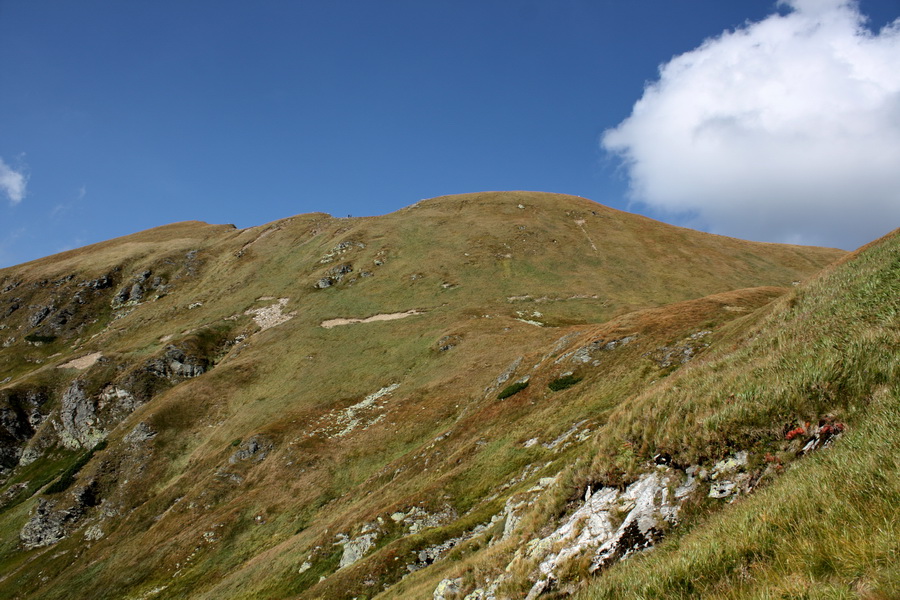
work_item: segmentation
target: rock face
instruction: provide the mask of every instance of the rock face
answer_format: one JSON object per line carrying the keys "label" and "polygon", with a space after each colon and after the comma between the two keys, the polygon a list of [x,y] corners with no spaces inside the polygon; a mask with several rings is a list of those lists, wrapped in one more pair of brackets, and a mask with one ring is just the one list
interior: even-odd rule
{"label": "rock face", "polygon": [[46,418],[47,411],[48,395],[44,390],[36,389],[8,389],[0,391],[0,473],[19,464],[24,447],[34,435],[35,431]]}
{"label": "rock face", "polygon": [[229,464],[235,464],[242,461],[247,461],[252,459],[255,462],[260,462],[266,458],[273,447],[272,442],[262,436],[255,435],[242,443],[237,451],[233,453],[229,459]]}
{"label": "rock face", "polygon": [[152,429],[146,422],[140,422],[123,438],[126,443],[133,444],[137,444],[151,439],[157,435],[157,432]]}
{"label": "rock face", "polygon": [[134,277],[131,281],[126,283],[116,294],[113,298],[112,303],[113,307],[120,307],[126,305],[134,305],[140,303],[144,298],[149,288],[161,293],[165,292],[167,288],[162,278],[157,276],[149,284],[148,281],[152,274],[152,270],[145,270]]}
{"label": "rock face", "polygon": [[314,287],[317,289],[322,289],[330,287],[342,281],[346,275],[352,272],[353,268],[352,264],[346,263],[334,267],[326,271],[324,276],[318,280]]}
{"label": "rock face", "polygon": [[56,509],[60,501],[40,498],[33,514],[20,531],[19,538],[25,548],[33,548],[46,546],[54,544],[66,537],[70,531],[84,515],[87,509],[95,506],[99,503],[94,482],[75,489],[70,496],[71,503],[66,508]]}
{"label": "rock face", "polygon": [[97,413],[97,408],[93,399],[86,396],[80,381],[76,380],[69,387],[63,395],[58,428],[60,440],[64,446],[70,449],[91,448],[106,437],[107,433],[101,426]]}
{"label": "rock face", "polygon": [[531,559],[542,557],[538,566],[539,578],[526,597],[530,600],[537,598],[553,585],[558,568],[570,559],[586,552],[593,552],[590,571],[594,572],[643,549],[650,547],[662,537],[661,526],[662,522],[675,523],[679,507],[675,495],[670,495],[669,488],[676,485],[681,475],[673,469],[663,467],[660,471],[647,473],[626,488],[624,492],[614,487],[604,487],[592,493],[588,489],[584,505],[569,517],[564,524],[547,537],[533,540],[525,547],[526,557]]}
{"label": "rock face", "polygon": [[77,502],[68,508],[56,510],[56,502],[43,499],[40,499],[33,515],[21,530],[19,536],[22,543],[26,548],[33,548],[51,545],[61,541],[67,534],[67,527],[72,525],[80,519],[84,511],[83,505]]}
{"label": "rock face", "polygon": [[26,548],[42,547],[56,543],[65,537],[65,524],[75,520],[80,516],[69,510],[55,511],[55,503],[42,498],[40,499],[33,515],[21,530],[19,536],[22,543]]}
{"label": "rock face", "polygon": [[448,600],[458,594],[461,588],[462,578],[457,578],[455,579],[445,579],[440,582],[433,593],[433,600]]}
{"label": "rock face", "polygon": [[163,357],[149,361],[146,370],[162,378],[177,377],[190,378],[198,376],[202,374],[206,371],[207,367],[206,361],[193,357],[187,356],[185,352],[175,346],[171,345],[167,347]]}
{"label": "rock face", "polygon": [[602,351],[610,351],[618,347],[629,344],[638,337],[634,335],[612,340],[602,339],[597,339],[582,347],[575,351],[571,356],[571,361],[577,363],[586,364],[596,359],[596,354]]}
{"label": "rock face", "polygon": [[338,542],[344,546],[343,554],[340,561],[339,568],[343,568],[351,565],[363,558],[374,545],[378,536],[377,532],[370,532],[351,540],[343,540]]}

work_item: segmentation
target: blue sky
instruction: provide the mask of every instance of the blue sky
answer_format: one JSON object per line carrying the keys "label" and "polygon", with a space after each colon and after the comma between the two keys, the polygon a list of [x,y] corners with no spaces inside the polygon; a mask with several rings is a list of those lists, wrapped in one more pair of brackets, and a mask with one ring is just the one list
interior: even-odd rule
{"label": "blue sky", "polygon": [[[454,0],[156,1],[152,2],[0,0],[0,267],[171,222],[193,219],[247,227],[305,212],[323,211],[339,216],[382,215],[431,196],[487,190],[525,189],[568,193],[677,224],[753,239],[855,247],[900,225],[896,151],[900,149],[900,102],[893,71],[900,73],[900,30],[884,27],[900,16],[900,0],[791,0],[780,5],[768,1],[720,0]],[[785,96],[748,93],[741,86],[753,81],[753,90],[788,89],[798,79],[787,58],[842,67],[817,69],[827,76]],[[850,148],[861,163],[839,181],[828,178],[849,161],[839,148]],[[731,128],[704,146],[697,146],[698,132],[711,132],[710,123]],[[852,49],[828,63],[829,47]],[[777,155],[771,148],[787,148],[784,159],[756,160]],[[849,32],[847,23],[864,15],[869,19]],[[842,77],[857,81],[866,80],[850,92]],[[727,111],[751,97],[738,115]],[[819,149],[837,149],[819,158]],[[746,182],[773,182],[760,188]]]}

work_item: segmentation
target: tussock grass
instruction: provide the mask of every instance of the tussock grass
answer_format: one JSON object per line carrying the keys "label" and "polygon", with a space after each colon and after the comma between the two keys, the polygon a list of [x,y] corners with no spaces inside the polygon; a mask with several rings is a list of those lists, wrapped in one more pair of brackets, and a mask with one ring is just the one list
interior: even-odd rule
{"label": "tussock grass", "polygon": [[[666,446],[677,449],[689,459],[732,445],[739,447],[778,439],[783,424],[800,423],[830,413],[847,420],[851,429],[830,448],[793,464],[783,478],[732,508],[707,519],[682,538],[670,541],[657,551],[619,565],[602,575],[581,598],[891,598],[900,596],[897,564],[900,557],[900,469],[895,450],[900,442],[900,388],[897,384],[900,366],[900,236],[893,234],[831,269],[774,306],[751,327],[731,334],[743,342],[733,352],[722,352],[639,398],[639,405],[619,412],[611,418],[612,431],[639,441],[645,451]],[[678,409],[683,416],[678,425],[684,432],[667,423]]]}
{"label": "tussock grass", "polygon": [[637,449],[637,458],[645,458],[660,450],[677,453],[685,464],[725,453],[730,447],[743,447],[780,438],[783,426],[817,420],[828,413],[846,419],[863,410],[873,389],[895,379],[900,372],[900,338],[895,327],[900,299],[900,261],[897,257],[896,236],[860,255],[858,259],[830,270],[760,313],[726,326],[716,350],[684,368],[681,372],[619,407],[610,417],[606,441],[600,440],[598,466],[625,441]]}
{"label": "tussock grass", "polygon": [[895,386],[877,392],[864,418],[830,449],[799,462],[774,484],[698,525],[690,534],[666,544],[654,552],[618,565],[599,577],[582,599],[717,598],[832,598],[841,597],[894,598],[900,595],[896,566],[900,557],[900,522],[897,518],[897,508],[900,504],[900,469],[894,453],[900,441],[896,424],[900,418],[900,389]]}

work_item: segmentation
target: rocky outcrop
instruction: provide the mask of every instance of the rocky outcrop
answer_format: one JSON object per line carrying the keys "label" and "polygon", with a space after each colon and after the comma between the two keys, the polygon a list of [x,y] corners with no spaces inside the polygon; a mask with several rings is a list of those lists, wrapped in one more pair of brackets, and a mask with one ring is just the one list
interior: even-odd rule
{"label": "rocky outcrop", "polygon": [[35,512],[20,531],[19,538],[25,548],[37,548],[57,543],[65,537],[67,524],[76,521],[81,515],[73,509],[55,510],[56,503],[42,498],[38,502]]}
{"label": "rocky outcrop", "polygon": [[357,562],[365,556],[374,546],[378,536],[378,532],[370,532],[353,539],[343,539],[337,542],[345,547],[340,561],[339,568],[343,568],[351,565]]}
{"label": "rocky outcrop", "polygon": [[146,422],[139,422],[123,439],[127,444],[135,445],[151,439],[157,435],[157,432],[151,428]]}
{"label": "rocky outcrop", "polygon": [[208,362],[204,359],[187,355],[184,351],[173,345],[168,345],[162,357],[147,362],[146,367],[147,371],[161,378],[191,378],[201,375],[207,370]]}
{"label": "rocky outcrop", "polygon": [[628,344],[636,339],[637,335],[633,335],[611,340],[601,338],[593,341],[575,351],[570,358],[572,362],[584,364],[591,362],[597,362],[597,354],[604,351],[609,351]]}
{"label": "rocky outcrop", "polygon": [[418,506],[414,507],[407,512],[397,512],[391,515],[391,519],[406,526],[409,534],[415,534],[425,529],[444,525],[453,521],[458,518],[458,514],[452,506],[447,505],[440,512],[434,513],[430,513],[423,508]]}
{"label": "rocky outcrop", "polygon": [[274,446],[272,442],[263,436],[259,435],[254,435],[240,445],[239,449],[232,454],[229,458],[229,464],[234,464],[245,461],[261,462],[266,458]]}
{"label": "rocky outcrop", "polygon": [[103,428],[97,413],[97,407],[94,400],[86,395],[81,381],[75,379],[63,395],[58,424],[58,430],[60,442],[69,449],[85,449],[93,447],[106,437],[107,433]]}
{"label": "rocky outcrop", "polygon": [[337,257],[342,255],[355,248],[362,249],[366,247],[364,243],[352,240],[349,240],[338,243],[334,248],[324,255],[320,261],[320,263],[325,264],[334,261]]}
{"label": "rocky outcrop", "polygon": [[24,447],[34,435],[36,430],[45,419],[47,415],[48,394],[44,389],[6,389],[0,391],[0,473],[12,468],[19,464]]}
{"label": "rocky outcrop", "polygon": [[110,421],[117,423],[132,413],[141,403],[132,393],[125,389],[112,385],[108,385],[102,390],[98,398],[98,411],[104,411],[109,413]]}
{"label": "rocky outcrop", "polygon": [[343,280],[345,276],[353,271],[353,267],[352,264],[346,263],[334,267],[325,272],[324,276],[318,280],[314,287],[317,289],[324,289],[335,285]]}
{"label": "rocky outcrop", "polygon": [[687,363],[697,354],[708,347],[710,344],[703,339],[713,332],[706,330],[692,334],[680,342],[669,346],[663,346],[645,354],[644,356],[652,360],[661,368],[665,369],[678,366]]}
{"label": "rocky outcrop", "polygon": [[57,508],[60,504],[64,504],[63,500],[48,500],[43,498],[39,499],[32,515],[20,531],[19,538],[24,548],[33,548],[46,546],[54,544],[64,539],[82,518],[88,509],[98,505],[100,501],[97,494],[95,482],[77,488],[69,495],[66,508]]}
{"label": "rocky outcrop", "polygon": [[115,295],[112,300],[112,307],[117,308],[129,305],[135,305],[144,300],[148,292],[155,291],[158,297],[166,293],[170,289],[163,278],[159,276],[154,277],[151,281],[152,271],[148,269],[143,271],[124,284]]}
{"label": "rocky outcrop", "polygon": [[462,578],[456,578],[454,579],[444,579],[438,584],[433,593],[433,600],[449,600],[456,597],[456,596],[461,590]]}
{"label": "rocky outcrop", "polygon": [[533,540],[525,546],[525,558],[534,559],[539,558],[538,579],[526,597],[530,600],[536,598],[554,584],[560,566],[577,556],[587,552],[593,552],[589,571],[593,572],[652,545],[662,537],[661,523],[675,523],[679,507],[678,493],[670,494],[670,488],[675,487],[680,476],[674,469],[664,467],[659,471],[645,474],[622,491],[614,487],[604,487],[594,492],[588,487],[583,506],[576,511],[555,531],[546,537]]}
{"label": "rocky outcrop", "polygon": [[28,325],[33,328],[34,328],[41,324],[48,315],[55,310],[55,307],[51,305],[37,306],[35,310],[28,318]]}
{"label": "rocky outcrop", "polygon": [[412,572],[424,568],[433,563],[446,557],[449,552],[458,545],[485,533],[491,526],[503,517],[495,515],[491,521],[484,523],[478,525],[472,529],[458,536],[447,539],[440,543],[426,547],[416,552],[416,560],[412,563],[406,565],[407,571]]}

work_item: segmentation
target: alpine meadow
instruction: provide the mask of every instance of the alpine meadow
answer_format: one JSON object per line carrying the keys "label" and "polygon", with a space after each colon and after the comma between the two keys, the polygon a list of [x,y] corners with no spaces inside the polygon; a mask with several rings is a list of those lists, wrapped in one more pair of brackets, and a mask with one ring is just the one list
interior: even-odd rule
{"label": "alpine meadow", "polygon": [[856,251],[750,242],[675,227],[572,196],[532,192],[487,192],[428,199],[385,216],[348,218],[309,213],[246,229],[195,222],[176,223],[0,270],[0,597],[21,599],[122,598],[274,599],[751,598],[900,598],[900,432],[900,237],[895,232]]}

